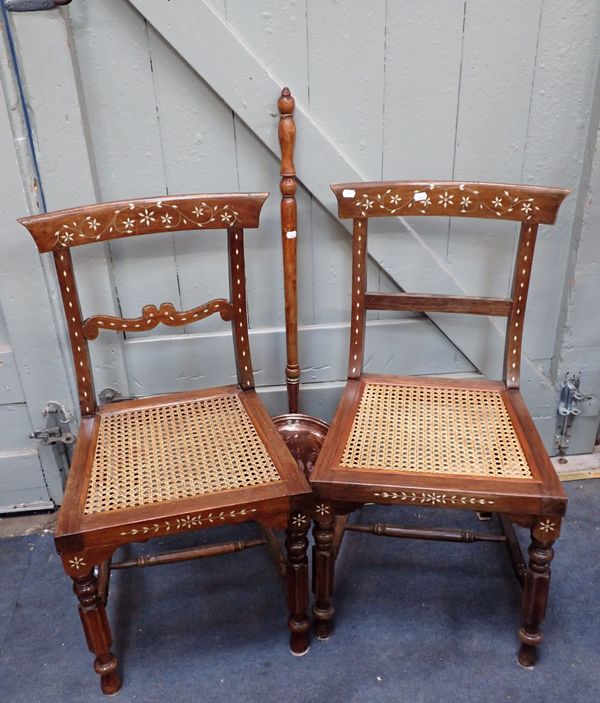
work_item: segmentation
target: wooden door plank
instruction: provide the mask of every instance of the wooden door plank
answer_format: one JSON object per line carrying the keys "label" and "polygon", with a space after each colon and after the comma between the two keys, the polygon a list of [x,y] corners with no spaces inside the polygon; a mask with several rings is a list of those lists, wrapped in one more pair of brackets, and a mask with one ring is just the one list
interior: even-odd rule
{"label": "wooden door plank", "polygon": [[307,47],[308,17],[312,15],[311,3],[306,0],[286,0],[285,4],[278,0],[261,0],[260,5],[244,0],[227,0],[225,14],[221,14],[224,19],[243,33],[244,42],[256,56],[260,56],[266,67],[276,75],[281,75],[281,65],[285,64],[285,77],[288,85],[293,86],[293,94],[296,100],[308,105],[309,95],[309,65]]}
{"label": "wooden door plank", "polygon": [[[126,340],[125,353],[128,366],[135,369],[135,396],[230,384],[236,379],[230,332],[219,332],[187,334],[179,337],[162,337]],[[424,318],[406,317],[398,320],[373,321],[368,323],[365,369],[369,371],[424,375],[430,374],[432,368],[439,369],[439,373],[473,372],[473,367],[454,351],[452,344]],[[301,369],[301,382],[307,385],[341,380],[346,378],[349,323],[311,325],[300,329],[299,338]],[[282,384],[285,350],[284,329],[276,328],[251,330],[249,335],[255,376],[257,387]],[[165,369],[164,360],[169,355],[169,365]]]}
{"label": "wooden door plank", "polygon": [[[250,327],[270,327],[284,324],[283,278],[280,236],[279,145],[274,154],[265,149],[263,144],[234,112],[239,182],[240,188],[246,189],[258,179],[271,194],[262,211],[260,228],[256,236],[250,232],[246,238]],[[293,86],[294,98],[305,102],[308,98],[308,61],[306,47],[307,25],[307,4],[299,0],[283,3],[272,0],[263,1],[258,12],[256,4],[235,0],[227,3],[226,14],[228,23],[236,27],[243,28],[244,40],[250,51],[260,56],[268,70],[276,71],[283,58],[286,66],[286,81]],[[298,280],[298,313],[300,324],[310,324],[315,321],[315,293],[318,289],[319,281],[313,250],[313,228],[310,216],[311,197],[301,184],[296,193],[298,211],[303,214],[298,224],[297,254]],[[274,101],[270,111],[273,119],[272,128],[276,138],[277,126],[277,109]]]}
{"label": "wooden door plank", "polygon": [[[271,116],[273,100],[281,84],[245,45],[235,31],[204,3],[181,0],[159,5],[148,0],[129,0],[176,49],[273,152],[277,153],[276,133]],[[297,164],[305,185],[331,212],[335,212],[335,206],[329,191],[329,184],[334,173],[339,181],[367,180],[366,176],[380,177],[380,173],[369,174],[356,167],[301,104],[296,108],[296,120],[303,147],[298,154]],[[406,229],[402,242],[406,246],[396,268],[388,270],[394,279],[410,290],[418,290],[424,281],[437,280],[441,293],[466,294],[464,286],[410,225],[403,223]],[[466,333],[457,321],[432,315],[436,323],[484,374],[493,376],[499,367],[498,359],[481,353],[491,346],[501,349],[504,335],[489,319],[479,317],[474,324],[475,337]],[[555,395],[553,387],[532,363],[524,359],[523,369],[524,395],[537,413],[554,413]],[[372,237],[371,251],[379,261],[390,259],[390,249],[378,246],[377,237]],[[477,338],[490,338],[484,345]]]}
{"label": "wooden door plank", "polygon": [[27,459],[29,469],[33,466],[37,471],[38,491],[33,496],[27,487],[19,488],[17,473],[10,489],[21,493],[0,496],[0,504],[14,509],[14,505],[33,502],[51,507],[51,500],[61,502],[62,484],[57,464],[49,447],[38,447],[27,438],[33,427],[39,428],[45,423],[41,412],[50,399],[63,403],[67,407],[73,408],[73,389],[63,361],[61,345],[54,322],[54,317],[46,285],[46,274],[35,245],[25,230],[16,222],[16,218],[38,210],[35,195],[35,179],[29,149],[18,149],[27,142],[14,73],[6,53],[7,45],[2,35],[0,62],[2,74],[2,87],[0,103],[0,152],[3,156],[0,172],[0,219],[2,226],[3,255],[0,259],[0,300],[2,304],[2,334],[4,342],[2,360],[6,363],[1,371],[9,390],[2,394],[3,400],[11,403],[25,400],[27,404],[26,416],[21,413],[22,441],[13,446],[12,451],[26,451],[34,457]]}
{"label": "wooden door plank", "polygon": [[589,123],[588,136],[585,152],[587,156],[582,175],[582,187],[579,193],[576,211],[576,221],[580,226],[575,228],[571,254],[568,260],[565,296],[567,301],[560,331],[560,351],[555,364],[557,377],[562,380],[568,374],[581,373],[581,392],[590,398],[578,403],[579,415],[572,419],[570,442],[565,454],[592,453],[597,440],[600,411],[600,308],[598,304],[600,287],[600,272],[597,265],[600,260],[600,171],[600,71],[598,71],[594,93],[595,98]]}
{"label": "wooden door plank", "polygon": [[[265,149],[253,133],[239,120],[236,129],[236,143],[240,189],[245,190],[258,183],[271,193],[262,210],[260,226],[257,231],[248,231],[245,240],[247,255],[248,300],[250,328],[260,327],[269,328],[284,324],[283,271],[281,241],[281,225],[279,183],[279,161],[274,155]],[[311,223],[303,219],[298,223],[298,274],[299,278],[298,295],[299,320],[301,324],[311,324],[314,320],[314,295],[315,279],[312,232]],[[296,198],[300,212],[309,212],[310,200],[304,188],[298,188]]]}
{"label": "wooden door plank", "polygon": [[[523,156],[527,140],[529,109],[535,64],[541,0],[524,3],[517,0],[500,3],[468,3],[466,7],[463,57],[456,131],[456,142],[453,178],[516,183],[521,181]],[[452,270],[471,294],[504,297],[510,293],[518,230],[517,223],[458,220],[450,221],[448,256],[447,260]],[[502,61],[489,60],[502,55]]]}
{"label": "wooden door plank", "polygon": [[49,509],[53,507],[53,503],[48,499],[48,488],[45,482],[41,468],[39,454],[34,448],[28,450],[0,453],[0,512],[16,512],[26,509]]}
{"label": "wooden door plank", "polygon": [[[308,106],[311,120],[326,126],[336,149],[362,173],[376,174],[375,178],[381,177],[383,145],[383,104],[385,67],[386,2],[365,3],[360,0],[346,0],[343,9],[332,10],[331,4],[317,1],[308,2],[307,48],[309,64],[310,90]],[[313,172],[320,166],[314,161],[309,167]]]}
{"label": "wooden door plank", "polygon": [[587,184],[580,185],[584,163],[590,152],[585,146],[589,133],[595,142],[596,127],[590,117],[598,96],[597,72],[600,55],[600,4],[591,0],[575,0],[571,4],[544,2],[540,18],[540,32],[531,102],[527,144],[523,162],[523,183],[551,183],[572,188],[573,192],[561,208],[556,226],[543,233],[536,247],[539,266],[534,263],[528,307],[535,311],[534,324],[525,330],[524,347],[527,354],[534,359],[559,359],[563,329],[561,316],[566,310],[569,287],[563,283],[570,280],[569,268],[581,224],[578,213]]}
{"label": "wooden door plank", "polygon": [[[55,209],[95,202],[97,194],[79,87],[71,49],[73,44],[69,29],[62,13],[15,13],[12,17],[17,35],[24,79],[34,123],[38,160],[48,209]],[[105,245],[94,247],[81,248],[74,257],[80,281],[85,281],[80,294],[84,313],[97,312],[99,307],[108,314],[120,314],[112,283],[109,255]],[[91,346],[92,361],[97,380],[96,388],[112,387],[128,394],[128,386],[120,336],[108,336]],[[54,316],[62,330],[61,345],[66,350],[66,334],[61,310],[57,307]],[[44,403],[56,397],[50,394],[45,396]],[[53,61],[45,61],[40,58],[50,56]]]}
{"label": "wooden door plank", "polygon": [[[335,148],[344,152],[350,160],[366,173],[381,173],[383,141],[383,106],[385,64],[386,3],[364,3],[354,0],[346,5],[343,13],[333,11],[328,3],[306,2],[306,32],[304,53],[308,58],[307,73],[311,77],[307,101],[299,100],[308,106],[312,121],[328,126]],[[351,283],[351,246],[345,227],[336,219],[332,219],[317,197],[312,201],[310,215],[314,231],[313,276],[315,291],[315,323],[325,323],[348,319]],[[382,278],[376,262],[371,258],[368,262],[368,276],[372,286],[380,290]],[[304,148],[304,136],[301,131],[298,143],[299,159]],[[302,180],[310,174],[299,171]],[[379,318],[379,314],[372,314],[370,320]],[[273,68],[283,69],[279,61]],[[342,109],[351,104],[352,110]],[[309,168],[315,170],[314,162]]]}
{"label": "wooden door plank", "polygon": [[[104,201],[179,193],[167,183],[159,128],[160,114],[157,109],[153,60],[146,22],[131,6],[121,0],[106,0],[102,2],[76,3],[69,10],[77,54],[77,66],[82,78],[80,85],[86,108],[85,116],[94,163],[98,199]],[[139,316],[143,305],[170,302],[182,310],[174,254],[174,238],[168,234],[141,240],[127,239],[110,243],[112,270],[122,313],[127,317]],[[166,333],[163,327],[141,334],[146,336]],[[152,277],[148,276],[149,262],[152,270]],[[194,189],[189,183],[185,193]],[[182,334],[184,329],[178,329],[174,334]],[[96,308],[95,313],[105,312]]]}
{"label": "wooden door plank", "polygon": [[17,366],[13,349],[7,345],[0,345],[0,406],[5,404],[25,402],[25,398]]}
{"label": "wooden door plank", "polygon": [[[160,140],[166,180],[170,192],[234,192],[239,190],[232,112],[152,26],[148,26],[148,37],[152,62],[157,113],[159,117]],[[229,297],[226,231],[217,230],[174,236],[174,250],[179,286],[183,309],[191,309],[202,301],[217,297]],[[183,328],[188,333],[220,331],[228,328],[218,316],[213,316],[196,325]]]}
{"label": "wooden door plank", "polygon": [[[0,427],[2,427],[2,432],[0,432],[0,453],[7,453],[17,450],[21,451],[35,449],[35,443],[29,439],[29,434],[32,430],[31,421],[27,407],[25,403],[12,403],[0,405]],[[18,476],[14,479],[18,482]]]}
{"label": "wooden door plank", "polygon": [[[438,0],[425,0],[417,3],[390,3],[386,34],[384,139],[382,175],[384,179],[451,179],[454,159],[455,134],[461,67],[465,3],[456,2],[444,3],[442,11]],[[449,223],[447,218],[421,218],[418,222],[408,217],[409,221],[438,256],[446,257]]]}

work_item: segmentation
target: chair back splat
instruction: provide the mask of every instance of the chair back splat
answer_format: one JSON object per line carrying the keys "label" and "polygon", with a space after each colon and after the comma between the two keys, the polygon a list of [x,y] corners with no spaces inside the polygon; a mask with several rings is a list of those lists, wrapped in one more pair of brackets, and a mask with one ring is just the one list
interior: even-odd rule
{"label": "chair back splat", "polygon": [[[31,233],[40,252],[52,252],[57,272],[73,357],[82,416],[93,415],[97,409],[87,340],[96,339],[100,330],[131,332],[150,330],[162,323],[172,327],[188,325],[216,313],[232,324],[238,383],[242,389],[254,389],[248,334],[244,256],[244,228],[256,228],[267,193],[245,193],[241,194],[204,194],[119,201],[63,210],[19,220]],[[226,229],[228,233],[230,300],[217,298],[186,311],[177,311],[172,303],[164,302],[158,307],[153,304],[144,306],[139,317],[128,318],[98,314],[83,320],[79,302],[70,249],[76,246],[137,236],[195,229]]]}
{"label": "chair back splat", "polygon": [[[414,182],[389,182],[335,184],[332,188],[338,201],[339,217],[353,219],[352,308],[348,379],[359,379],[362,373],[364,353],[366,310],[381,310],[458,313],[507,317],[507,333],[502,377],[508,388],[519,388],[523,323],[538,224],[554,224],[559,207],[569,190],[522,185],[442,181]],[[366,291],[366,275],[368,220],[375,217],[396,217],[401,216],[443,216],[497,219],[521,221],[511,298],[498,298],[408,293],[381,293]]]}

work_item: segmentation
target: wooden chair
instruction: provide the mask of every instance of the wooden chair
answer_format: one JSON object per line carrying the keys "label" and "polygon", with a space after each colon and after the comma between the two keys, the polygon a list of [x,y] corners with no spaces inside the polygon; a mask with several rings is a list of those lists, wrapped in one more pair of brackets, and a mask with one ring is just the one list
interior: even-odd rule
{"label": "wooden chair", "polygon": [[[115,693],[121,686],[102,594],[99,590],[97,568],[103,564],[101,579],[107,579],[107,565],[114,551],[126,544],[226,524],[255,521],[268,528],[286,528],[288,598],[292,653],[303,654],[308,648],[307,532],[310,520],[310,488],[256,394],[249,347],[244,264],[244,228],[256,228],[267,193],[193,195],[105,203],[20,219],[31,233],[40,252],[53,252],[70,339],[81,411],[81,423],[63,503],[56,527],[55,542],[66,572],[72,578],[84,631],[104,693]],[[145,306],[137,319],[98,315],[82,320],[70,251],[71,247],[153,233],[200,229],[227,229],[231,299],[219,298],[181,313],[170,303]],[[232,325],[238,384],[114,403],[97,408],[87,342],[96,338],[101,330],[133,332],[152,329],[160,323],[170,326],[187,325],[216,313]],[[149,563],[161,563],[231,552],[265,543],[263,539],[193,548],[157,557]],[[133,565],[124,561],[113,568]]]}
{"label": "wooden chair", "polygon": [[[462,182],[378,182],[332,185],[338,201],[340,218],[353,218],[352,302],[348,381],[310,481],[315,495],[314,556],[315,630],[319,639],[329,637],[334,609],[332,601],[336,550],[344,529],[346,515],[367,503],[484,511],[498,514],[504,535],[488,537],[506,543],[524,587],[519,662],[525,666],[534,666],[548,594],[553,544],[558,537],[567,499],[519,391],[520,364],[523,322],[538,225],[554,223],[560,204],[569,191],[529,186]],[[511,298],[505,299],[408,293],[386,294],[366,291],[367,233],[369,218],[405,215],[468,217],[521,221]],[[459,313],[508,317],[502,382],[363,374],[366,310],[384,310]],[[353,526],[347,528],[387,536],[473,541],[486,535],[460,534],[455,530],[424,530],[385,525]],[[525,568],[511,523],[530,528],[529,568]]]}

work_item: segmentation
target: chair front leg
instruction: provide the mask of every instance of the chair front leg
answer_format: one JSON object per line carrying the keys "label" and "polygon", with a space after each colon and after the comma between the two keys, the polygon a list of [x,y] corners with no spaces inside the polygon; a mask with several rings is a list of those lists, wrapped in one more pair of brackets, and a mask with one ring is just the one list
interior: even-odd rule
{"label": "chair front leg", "polygon": [[550,564],[554,555],[553,545],[560,533],[561,518],[549,517],[538,517],[531,530],[531,544],[528,551],[529,557],[529,564],[525,575],[525,579],[522,608],[522,621],[519,633],[521,643],[518,660],[521,665],[528,668],[533,667],[537,660],[537,648],[543,640],[542,628],[548,597],[551,573]]}
{"label": "chair front leg", "polygon": [[314,602],[313,609],[315,634],[318,639],[325,640],[330,636],[334,609],[332,599],[333,595],[335,556],[333,546],[334,538],[335,516],[332,505],[324,501],[317,501],[315,508],[313,533],[314,541],[313,554]]}
{"label": "chair front leg", "polygon": [[117,658],[110,650],[112,643],[112,637],[103,601],[98,593],[98,585],[92,569],[85,575],[73,577],[73,589],[79,601],[79,612],[89,649],[96,657],[94,664],[94,669],[101,678],[101,689],[104,694],[115,694],[121,687],[121,680],[117,671]]}
{"label": "chair front leg", "polygon": [[306,510],[294,510],[290,517],[286,531],[287,566],[286,571],[289,614],[288,625],[290,632],[290,650],[296,656],[302,656],[309,650],[310,624],[308,616],[308,566],[307,551],[308,543],[307,534],[310,524],[310,512]]}

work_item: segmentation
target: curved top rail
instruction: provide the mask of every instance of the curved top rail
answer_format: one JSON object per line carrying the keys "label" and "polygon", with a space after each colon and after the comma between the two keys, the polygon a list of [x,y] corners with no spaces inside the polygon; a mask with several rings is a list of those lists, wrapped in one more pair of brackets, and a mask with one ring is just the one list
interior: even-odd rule
{"label": "curved top rail", "polygon": [[451,216],[501,219],[553,224],[562,201],[569,194],[570,190],[526,185],[459,181],[382,181],[335,184],[331,186],[338,200],[339,218],[410,216]]}
{"label": "curved top rail", "polygon": [[260,210],[269,193],[235,193],[231,194],[200,194],[147,198],[101,203],[57,211],[18,219],[32,235],[40,252],[44,252],[96,242],[160,232],[200,229],[226,229],[231,227],[258,228]]}

